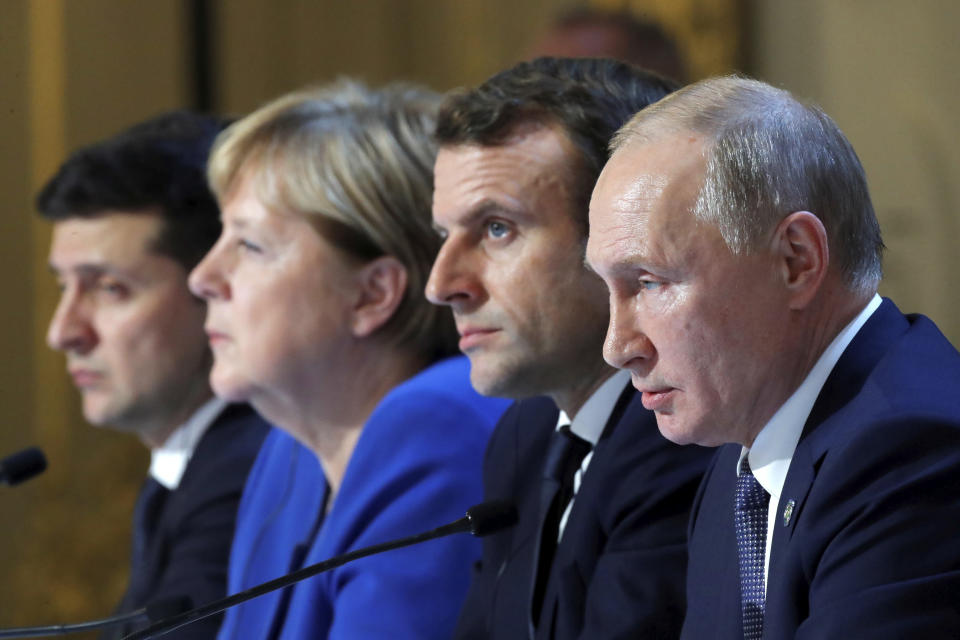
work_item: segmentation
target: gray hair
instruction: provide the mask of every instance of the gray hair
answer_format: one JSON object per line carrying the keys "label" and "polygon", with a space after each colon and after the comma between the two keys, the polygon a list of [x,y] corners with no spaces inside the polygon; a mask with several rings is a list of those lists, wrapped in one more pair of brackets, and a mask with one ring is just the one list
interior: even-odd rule
{"label": "gray hair", "polygon": [[449,313],[426,302],[421,295],[441,241],[430,225],[436,145],[432,138],[440,95],[411,85],[394,84],[374,91],[355,81],[341,80],[327,87],[294,92],[271,102],[229,127],[216,140],[208,168],[210,187],[221,202],[248,175],[263,205],[304,216],[319,233],[348,257],[364,262],[386,254],[397,258],[407,270],[407,289],[396,313],[382,329],[398,344],[414,347],[420,354],[435,357],[455,352],[456,334]]}
{"label": "gray hair", "polygon": [[882,274],[883,242],[867,186],[864,170],[853,148],[834,121],[816,106],[800,103],[789,93],[753,79],[730,76],[705,80],[686,87],[636,114],[615,136],[610,144],[612,152],[628,144],[649,142],[688,131],[704,135],[705,175],[693,212],[697,218],[714,224],[733,253],[744,254],[756,249],[783,218],[795,211],[809,211],[818,217],[826,229],[831,256],[850,290],[861,292],[874,292]]}

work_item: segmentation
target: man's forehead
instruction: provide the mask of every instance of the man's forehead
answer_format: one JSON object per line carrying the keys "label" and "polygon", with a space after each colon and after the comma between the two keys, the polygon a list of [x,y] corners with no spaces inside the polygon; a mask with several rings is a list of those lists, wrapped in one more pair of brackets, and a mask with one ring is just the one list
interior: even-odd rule
{"label": "man's forehead", "polygon": [[705,175],[706,165],[702,138],[694,134],[682,133],[648,141],[628,143],[615,152],[603,170],[594,193],[594,205],[619,211],[647,209],[663,199],[674,201],[699,193]]}
{"label": "man's forehead", "polygon": [[153,257],[160,257],[151,248],[161,232],[163,220],[158,214],[144,213],[105,212],[94,216],[77,217],[60,220],[54,223],[50,253],[50,262],[53,269],[62,270],[100,265],[103,269],[115,264],[118,268]]}
{"label": "man's forehead", "polygon": [[593,195],[590,210],[590,243],[588,247],[588,259],[599,260],[601,256],[629,256],[654,258],[663,248],[659,244],[685,234],[695,223],[693,209],[701,186],[705,168],[700,141],[686,137],[679,140],[666,138],[652,142],[628,144],[617,151],[603,171]]}
{"label": "man's forehead", "polygon": [[440,147],[435,166],[434,217],[448,217],[471,210],[499,206],[508,211],[518,211],[537,208],[543,198],[569,198],[573,190],[571,183],[574,171],[571,165],[576,157],[567,141],[558,137],[546,127],[521,137],[513,138],[507,143],[495,145],[462,144]]}

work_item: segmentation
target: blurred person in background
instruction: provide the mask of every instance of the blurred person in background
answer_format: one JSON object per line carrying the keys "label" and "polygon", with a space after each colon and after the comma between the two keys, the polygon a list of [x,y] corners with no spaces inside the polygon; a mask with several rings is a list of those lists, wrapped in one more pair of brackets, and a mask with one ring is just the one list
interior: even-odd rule
{"label": "blurred person in background", "polygon": [[[191,275],[191,289],[209,302],[206,330],[216,358],[210,380],[220,398],[250,402],[277,427],[268,436],[245,489],[230,564],[231,593],[339,554],[447,523],[481,500],[481,460],[488,437],[506,403],[477,395],[470,386],[468,360],[455,356],[455,333],[449,313],[428,304],[421,293],[440,242],[429,221],[435,146],[431,138],[438,96],[425,90],[400,85],[375,90],[344,80],[328,88],[285,95],[234,124],[218,138],[209,167],[210,182],[223,208],[224,230],[216,245]],[[448,638],[469,582],[469,569],[480,553],[479,541],[460,535],[359,560],[229,610],[220,637],[246,640],[326,638]]]}
{"label": "blurred person in background", "polygon": [[678,447],[663,438],[628,378],[602,361],[602,344],[608,320],[607,295],[602,281],[584,266],[588,200],[606,157],[610,136],[638,110],[673,91],[674,82],[612,59],[540,59],[500,72],[478,87],[452,95],[441,108],[437,130],[440,147],[435,165],[434,224],[445,238],[426,287],[429,300],[452,309],[461,337],[459,346],[471,358],[473,386],[484,394],[517,398],[497,427],[485,456],[485,499],[512,499],[520,509],[518,526],[489,536],[457,628],[456,638],[547,638],[676,637],[683,617],[687,518],[694,494],[711,453],[708,449]]}
{"label": "blurred person in background", "polygon": [[[89,423],[136,435],[151,451],[150,471],[135,506],[130,581],[117,612],[126,613],[165,597],[187,596],[197,604],[225,596],[228,553],[241,491],[250,467],[268,427],[247,404],[229,405],[213,396],[208,380],[212,359],[204,331],[205,304],[189,292],[187,274],[214,243],[220,231],[219,210],[205,180],[205,166],[211,143],[225,123],[212,117],[177,110],[148,120],[114,137],[74,152],[38,194],[37,206],[43,217],[54,223],[49,263],[61,289],[60,301],[48,328],[48,345],[66,355],[68,372],[81,394],[84,417]],[[178,638],[214,638],[220,615],[186,629]],[[105,632],[104,637],[115,638],[135,629],[129,625]]]}
{"label": "blurred person in background", "polygon": [[612,11],[588,6],[575,8],[559,15],[535,41],[527,55],[530,59],[543,56],[585,58],[614,58],[653,71],[682,83],[686,81],[687,77],[683,56],[676,41],[657,23],[642,19],[629,10]]}

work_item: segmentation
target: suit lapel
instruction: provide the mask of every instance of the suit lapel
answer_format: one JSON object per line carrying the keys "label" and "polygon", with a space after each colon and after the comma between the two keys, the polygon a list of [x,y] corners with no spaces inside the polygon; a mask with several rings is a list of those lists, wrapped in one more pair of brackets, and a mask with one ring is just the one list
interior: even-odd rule
{"label": "suit lapel", "polygon": [[865,382],[891,344],[910,327],[893,302],[886,299],[860,330],[848,346],[829,375],[805,424],[802,436],[792,458],[780,498],[774,528],[769,570],[769,576],[777,576],[798,521],[802,518],[803,508],[819,469],[820,463],[846,422],[844,418],[845,408],[863,390]]}

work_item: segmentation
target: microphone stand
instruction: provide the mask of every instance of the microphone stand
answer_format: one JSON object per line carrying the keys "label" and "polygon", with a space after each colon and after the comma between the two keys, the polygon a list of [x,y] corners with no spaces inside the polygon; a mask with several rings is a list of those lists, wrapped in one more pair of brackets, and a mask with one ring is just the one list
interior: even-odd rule
{"label": "microphone stand", "polygon": [[492,501],[469,508],[465,517],[446,525],[415,535],[355,550],[306,567],[276,579],[161,621],[134,633],[124,636],[123,640],[143,640],[165,634],[193,622],[216,614],[228,608],[340,566],[357,559],[457,533],[468,532],[476,536],[483,536],[515,524],[517,519],[516,509],[512,504],[501,501]]}
{"label": "microphone stand", "polygon": [[306,567],[294,572],[238,593],[190,610],[189,597],[176,597],[163,599],[131,612],[93,621],[73,624],[0,629],[0,638],[26,638],[68,634],[98,629],[136,620],[146,617],[152,623],[149,627],[125,636],[123,640],[138,640],[159,636],[201,619],[217,614],[228,608],[340,566],[357,559],[457,533],[468,532],[477,537],[481,537],[515,524],[517,520],[516,508],[511,504],[503,501],[491,501],[471,507],[464,518],[426,532],[352,551]]}
{"label": "microphone stand", "polygon": [[33,638],[84,632],[105,628],[124,623],[136,621],[148,617],[147,606],[125,614],[120,614],[97,620],[73,624],[64,624],[43,626],[0,629],[0,638]]}

